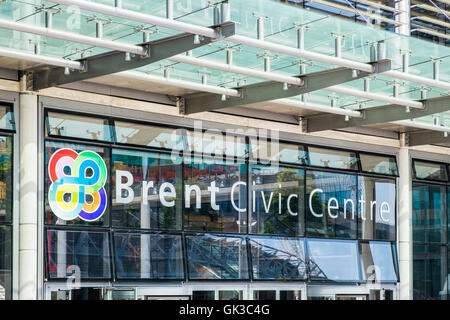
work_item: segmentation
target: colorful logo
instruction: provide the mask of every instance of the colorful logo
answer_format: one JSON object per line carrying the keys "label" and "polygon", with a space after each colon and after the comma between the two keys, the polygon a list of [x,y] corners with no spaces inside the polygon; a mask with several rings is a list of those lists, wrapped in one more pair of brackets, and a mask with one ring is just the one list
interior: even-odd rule
{"label": "colorful logo", "polygon": [[71,149],[65,148],[57,151],[51,156],[48,168],[50,178],[52,182],[49,188],[48,197],[50,207],[53,212],[58,218],[68,221],[79,217],[83,220],[88,221],[94,221],[100,218],[106,210],[107,202],[106,192],[104,187],[107,179],[107,170],[104,160],[96,152],[90,151],[85,151],[78,153]]}

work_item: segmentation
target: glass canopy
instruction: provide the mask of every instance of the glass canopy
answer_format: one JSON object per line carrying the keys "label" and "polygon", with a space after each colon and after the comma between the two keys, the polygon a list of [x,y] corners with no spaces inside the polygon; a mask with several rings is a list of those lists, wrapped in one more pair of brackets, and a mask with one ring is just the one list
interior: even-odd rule
{"label": "glass canopy", "polygon": [[[402,71],[404,54],[408,55],[408,74],[433,79],[434,62],[439,61],[439,81],[445,83],[450,82],[450,48],[426,41],[335,17],[272,0],[228,0],[231,20],[237,23],[236,34],[256,39],[258,35],[258,20],[263,21],[264,41],[294,48],[298,48],[298,28],[306,27],[304,34],[304,50],[334,57],[336,36],[342,37],[341,48],[341,58],[364,63],[371,61],[371,47],[384,40],[386,50],[385,57],[392,60],[392,69]],[[11,0],[0,3],[0,19],[41,27],[45,27],[46,11],[53,11],[52,28],[85,36],[96,37],[98,21],[103,25],[102,38],[128,44],[142,44],[144,32],[148,33],[150,40],[162,39],[180,32],[152,25],[143,25],[136,22],[81,9],[71,6],[59,5],[52,1],[28,0]],[[233,52],[233,65],[261,71],[265,70],[265,64],[270,59],[270,72],[283,75],[298,76],[303,70],[307,73],[332,69],[333,65],[286,55],[249,46],[221,40],[193,50],[191,56],[225,64],[227,60],[227,52]],[[112,50],[69,41],[0,28],[0,47],[74,60]],[[160,77],[169,74],[171,78],[229,88],[266,81],[260,78],[167,60],[162,60],[135,70]],[[437,87],[397,79],[381,74],[370,76],[370,92],[389,97],[394,97],[394,86],[399,86],[395,97],[413,100],[427,99],[449,95],[448,91]],[[206,27],[214,25],[214,9],[224,1],[173,0],[173,20]],[[383,101],[359,97],[327,90],[319,90],[306,94],[307,102],[353,110],[388,105]],[[122,8],[140,13],[166,18],[166,1],[156,0],[122,0]],[[417,122],[450,127],[450,114],[445,112],[437,115],[430,115],[416,119]],[[344,87],[364,91],[364,79],[345,82]],[[114,0],[89,0],[89,2],[112,6],[116,5]],[[301,97],[291,97],[295,101],[300,101]]]}

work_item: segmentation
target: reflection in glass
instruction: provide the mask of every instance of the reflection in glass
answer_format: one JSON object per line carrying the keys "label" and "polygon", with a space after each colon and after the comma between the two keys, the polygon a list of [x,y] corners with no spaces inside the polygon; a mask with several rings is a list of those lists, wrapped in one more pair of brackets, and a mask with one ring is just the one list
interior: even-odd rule
{"label": "reflection in glass", "polygon": [[110,248],[108,238],[108,234],[104,232],[78,231],[48,230],[45,238],[47,256],[46,261],[46,270],[47,274],[50,279],[65,279],[75,274],[80,275],[81,279],[107,279],[111,278],[111,265]]}
{"label": "reflection in glass", "polygon": [[12,223],[12,208],[13,198],[12,193],[13,159],[12,155],[13,149],[13,144],[12,137],[0,136],[0,223]]}
{"label": "reflection in glass", "polygon": [[360,282],[362,279],[360,272],[360,268],[358,252],[358,241],[339,240],[307,239],[307,244],[309,260],[309,272],[311,280],[345,281],[348,282]]}
{"label": "reflection in glass", "polygon": [[117,279],[184,279],[183,264],[182,245],[181,236],[176,235],[160,234],[119,233],[115,231],[114,236],[115,260],[115,268]]}
{"label": "reflection in glass", "polygon": [[305,165],[307,164],[307,153],[303,145],[283,143],[277,141],[275,142],[271,142],[265,139],[250,138],[251,149],[251,153],[252,159],[257,160],[262,164],[273,164],[272,162],[290,163],[294,164]]}
{"label": "reflection in glass", "polygon": [[355,175],[333,173],[329,172],[313,171],[308,170],[306,177],[306,196],[305,200],[307,208],[306,213],[306,228],[308,236],[319,237],[356,239],[356,234],[357,192],[357,176]]}
{"label": "reflection in glass", "polygon": [[279,295],[280,293],[280,300],[301,300],[301,291],[299,290],[280,290]]}
{"label": "reflection in glass", "polygon": [[[127,188],[120,188],[114,187],[116,191],[112,195],[112,206],[113,226],[146,229],[181,229],[181,196],[182,191],[181,178],[181,159],[169,154],[118,149],[112,149],[112,184],[116,187],[116,183],[129,184],[127,173],[131,174],[133,182],[129,187],[133,190],[132,195],[128,194]],[[170,193],[171,187],[177,196],[173,198]],[[142,191],[145,183],[146,189],[146,195]],[[169,202],[169,205],[164,205],[162,201]],[[121,181],[115,180],[119,177]]]}
{"label": "reflection in glass", "polygon": [[362,265],[364,279],[369,283],[397,282],[396,264],[394,261],[393,249],[390,242],[370,242],[368,243],[360,243],[360,254]]}
{"label": "reflection in glass", "polygon": [[447,298],[448,272],[446,264],[447,258],[447,246],[424,244],[414,244],[413,249],[413,299],[418,300],[444,300]]}
{"label": "reflection in glass", "polygon": [[414,183],[412,188],[413,210],[412,218],[413,230],[413,242],[423,242],[446,243],[447,241],[446,237],[447,233],[446,210],[447,191],[445,186],[426,184],[422,184]]}
{"label": "reflection in glass", "polygon": [[251,251],[253,272],[253,278],[261,280],[268,279],[283,281],[284,280],[297,280],[306,279],[306,269],[304,241],[301,239],[277,238],[257,237],[252,237],[249,242]]}
{"label": "reflection in glass", "polygon": [[314,147],[308,147],[308,151],[309,155],[310,165],[328,168],[342,169],[353,170],[358,170],[358,159],[356,153],[351,151],[343,151],[339,150],[329,149]]}
{"label": "reflection in glass", "polygon": [[418,179],[422,179],[442,181],[448,181],[447,172],[447,167],[445,164],[426,162],[414,160],[413,162],[415,177]]}
{"label": "reflection in glass", "polygon": [[242,300],[243,298],[243,291],[241,290],[220,290],[219,293],[219,300]]}
{"label": "reflection in glass", "polygon": [[395,157],[373,155],[362,153],[359,154],[360,158],[361,166],[363,172],[372,173],[391,175],[398,176],[398,171],[396,162]]}
{"label": "reflection in glass", "polygon": [[208,301],[215,300],[215,291],[211,290],[207,291],[203,291],[192,291],[192,300],[199,300]]}
{"label": "reflection in glass", "polygon": [[252,210],[251,219],[251,232],[255,234],[301,235],[304,235],[304,205],[303,201],[304,187],[304,170],[285,167],[274,167],[259,165],[250,165],[250,172],[251,175],[249,180],[251,184],[250,197],[250,201]]}
{"label": "reflection in glass", "polygon": [[395,235],[396,227],[395,223],[396,215],[396,185],[395,180],[387,179],[383,179],[364,176],[358,176],[358,192],[359,196],[358,211],[358,236],[360,239],[373,240],[386,240],[395,241]]}
{"label": "reflection in glass", "polygon": [[254,290],[253,293],[253,299],[256,300],[276,300],[276,291],[274,290]]}
{"label": "reflection in glass", "polygon": [[247,148],[245,136],[240,136],[229,134],[226,132],[220,131],[216,129],[210,129],[205,131],[196,130],[194,131],[187,131],[187,149],[198,154],[202,154],[206,156],[226,156],[228,161],[236,157],[241,158],[247,157]]}
{"label": "reflection in glass", "polygon": [[195,236],[186,236],[187,246],[188,271],[190,280],[209,279],[219,279],[226,280],[237,279],[244,280],[249,278],[248,269],[246,241],[245,238],[233,237],[223,237],[207,234]]}
{"label": "reflection in glass", "polygon": [[53,112],[48,112],[46,119],[46,127],[48,135],[63,137],[78,138],[98,141],[113,142],[112,128],[109,124],[109,119],[101,118],[59,113]]}
{"label": "reflection in glass", "polygon": [[185,149],[186,129],[176,129],[165,127],[119,121],[114,121],[116,137],[118,143],[135,145],[139,145],[157,148],[179,150]]}
{"label": "reflection in glass", "polygon": [[0,102],[0,129],[6,130],[10,130],[14,131],[16,129],[15,126],[15,120],[13,108],[13,104],[10,103]]}
{"label": "reflection in glass", "polygon": [[12,300],[12,226],[0,226],[0,300]]}
{"label": "reflection in glass", "polygon": [[205,159],[195,158],[184,164],[184,219],[185,229],[199,231],[209,231],[231,233],[245,233],[247,229],[246,226],[247,215],[246,211],[247,203],[247,189],[245,185],[246,181],[247,171],[245,163],[233,162],[225,161],[217,159]]}
{"label": "reflection in glass", "polygon": [[[83,220],[79,217],[69,221],[65,221],[57,217],[52,211],[49,205],[48,198],[48,191],[52,182],[49,176],[49,160],[54,153],[60,149],[65,148],[71,149],[78,153],[88,150],[96,152],[104,161],[108,170],[110,158],[109,151],[111,149],[96,146],[80,144],[58,142],[46,141],[45,144],[45,155],[44,153],[45,168],[44,172],[45,176],[45,192],[44,196],[45,206],[45,223],[55,225],[72,225],[95,226],[109,226],[109,215],[110,207],[108,203],[104,214],[97,220],[88,222]],[[109,202],[110,190],[110,172],[108,172],[106,182],[104,186],[107,196],[106,198]],[[92,200],[92,194],[85,194],[85,202],[89,204]],[[67,165],[64,169],[65,175],[71,175],[71,168]],[[72,194],[67,193],[68,198],[70,201]]]}

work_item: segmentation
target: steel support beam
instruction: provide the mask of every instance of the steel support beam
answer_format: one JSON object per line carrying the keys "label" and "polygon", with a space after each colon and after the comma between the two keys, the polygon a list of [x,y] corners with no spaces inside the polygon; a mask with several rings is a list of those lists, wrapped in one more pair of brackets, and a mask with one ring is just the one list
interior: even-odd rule
{"label": "steel support beam", "polygon": [[[136,55],[119,51],[113,51],[79,60],[83,67],[83,70],[70,70],[60,67],[31,71],[32,79],[32,87],[27,89],[34,91],[47,88],[89,79],[141,67],[167,58],[214,42],[217,38],[212,38],[199,36],[194,40],[195,35],[188,33],[184,33],[173,36],[140,44],[144,48],[146,48],[146,55]],[[212,27],[225,38],[235,34],[235,24],[231,21],[226,23]]]}
{"label": "steel support beam", "polygon": [[189,114],[250,104],[267,101],[295,96],[322,89],[331,86],[363,78],[373,73],[380,73],[391,69],[391,61],[386,59],[375,62],[372,62],[372,73],[345,68],[339,68],[298,76],[301,81],[299,86],[273,81],[267,81],[246,86],[239,87],[234,89],[240,91],[240,97],[219,96],[211,94],[194,94],[184,97],[184,113]]}
{"label": "steel support beam", "polygon": [[420,101],[424,104],[424,109],[411,109],[410,112],[406,112],[405,106],[395,105],[387,105],[379,107],[374,107],[362,110],[362,118],[356,118],[344,119],[344,117],[336,115],[325,115],[313,116],[308,118],[308,126],[307,131],[312,132],[353,127],[376,124],[409,119],[417,118],[450,110],[450,96],[444,96]]}
{"label": "steel support beam", "polygon": [[435,144],[450,143],[450,134],[447,134],[447,136],[444,132],[436,131],[419,131],[417,132],[411,132],[407,133],[408,139],[408,146],[428,145]]}

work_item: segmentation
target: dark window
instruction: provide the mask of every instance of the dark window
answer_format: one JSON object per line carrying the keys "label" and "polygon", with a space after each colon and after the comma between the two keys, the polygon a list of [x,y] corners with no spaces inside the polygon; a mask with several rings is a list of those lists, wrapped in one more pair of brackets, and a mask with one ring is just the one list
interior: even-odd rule
{"label": "dark window", "polygon": [[356,152],[339,150],[321,148],[319,147],[308,147],[308,152],[310,164],[311,166],[315,166],[327,168],[341,169],[357,171],[358,169],[358,158]]}
{"label": "dark window", "polygon": [[222,290],[218,292],[219,294],[219,300],[242,300],[243,298],[243,291],[241,290]]}
{"label": "dark window", "polygon": [[390,242],[370,242],[368,243],[360,243],[360,247],[359,247],[364,279],[369,283],[398,282],[396,264],[394,260],[395,256]]}
{"label": "dark window", "polygon": [[46,127],[48,136],[53,136],[75,138],[106,142],[114,142],[113,138],[112,129],[109,123],[109,120],[105,118],[69,114],[53,112],[49,111],[46,118]]}
{"label": "dark window", "polygon": [[114,232],[115,264],[116,277],[119,279],[184,279],[183,264],[182,245],[181,236],[176,235],[160,234],[130,233],[122,233]]}
{"label": "dark window", "polygon": [[215,291],[211,290],[209,291],[192,291],[192,300],[207,300],[205,301],[211,300],[215,300]]}
{"label": "dark window", "polygon": [[182,173],[181,158],[175,155],[159,153],[135,151],[120,149],[112,149],[112,184],[115,191],[112,195],[112,212],[113,226],[130,228],[153,229],[181,229],[182,200]]}
{"label": "dark window", "polygon": [[360,273],[360,267],[358,251],[358,242],[349,240],[335,240],[313,239],[307,239],[308,256],[309,266],[309,272],[311,280],[323,280],[341,282],[362,282],[362,277]]}
{"label": "dark window", "polygon": [[276,300],[276,291],[274,290],[256,290],[254,291],[253,292],[253,299],[256,300]]}
{"label": "dark window", "polygon": [[0,136],[0,223],[12,223],[13,190],[12,182],[13,174],[13,142],[12,137]]}
{"label": "dark window", "polygon": [[[110,194],[109,175],[108,171],[110,158],[109,149],[95,146],[46,141],[45,146],[45,193],[44,197],[45,205],[45,224],[68,225],[103,226],[109,225],[109,198]],[[79,172],[72,172],[77,165]],[[87,185],[95,180],[94,186]],[[84,156],[79,156],[82,152]]]}
{"label": "dark window", "polygon": [[215,236],[208,234],[195,236],[186,236],[187,244],[187,253],[189,280],[211,279],[232,280],[230,279],[241,280],[245,280],[249,278],[248,271],[246,239],[238,237],[225,237]]}
{"label": "dark window", "polygon": [[184,164],[184,188],[183,192],[184,202],[184,225],[187,230],[220,232],[231,233],[243,233],[247,232],[246,224],[247,216],[247,190],[246,186],[247,172],[245,163],[215,159],[202,158],[195,158]]}
{"label": "dark window", "polygon": [[280,300],[301,300],[301,291],[299,290],[280,290],[279,295],[280,293]]}
{"label": "dark window", "polygon": [[49,279],[65,279],[71,277],[76,279],[78,276],[82,279],[111,279],[111,262],[108,232],[81,231],[48,230],[47,229],[45,242],[46,244],[46,271]]}
{"label": "dark window", "polygon": [[277,238],[257,237],[252,237],[249,242],[251,251],[253,274],[253,279],[264,280],[268,279],[281,281],[286,280],[298,280],[307,279],[306,271],[307,267],[305,259],[304,239]]}
{"label": "dark window", "polygon": [[358,203],[358,238],[368,240],[386,240],[395,241],[396,227],[396,184],[394,180],[377,178],[372,177],[358,176],[358,192],[359,196]]}
{"label": "dark window", "polygon": [[12,299],[12,227],[10,226],[0,225],[0,300],[8,300]]}
{"label": "dark window", "polygon": [[443,181],[448,182],[447,169],[447,164],[429,162],[413,160],[413,166],[415,178],[420,179],[432,180],[439,181]]}
{"label": "dark window", "polygon": [[372,154],[359,153],[362,171],[368,173],[373,173],[389,175],[398,176],[398,170],[396,161],[394,157],[386,156],[370,155]]}
{"label": "dark window", "polygon": [[306,215],[306,230],[307,236],[331,238],[339,238],[356,239],[357,189],[357,176],[353,175],[327,172],[307,170],[306,179],[306,192],[305,205],[307,206]]}
{"label": "dark window", "polygon": [[274,167],[259,165],[250,165],[250,180],[251,188],[250,192],[251,222],[251,233],[255,234],[304,235],[304,202],[304,170],[278,166]]}

